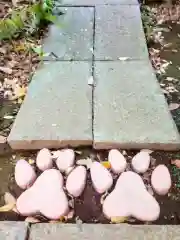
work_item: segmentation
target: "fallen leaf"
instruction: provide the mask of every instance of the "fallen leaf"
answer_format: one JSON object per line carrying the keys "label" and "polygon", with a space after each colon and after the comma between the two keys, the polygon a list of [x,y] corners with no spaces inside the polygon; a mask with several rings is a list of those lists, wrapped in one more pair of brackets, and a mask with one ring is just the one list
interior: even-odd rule
{"label": "fallen leaf", "polygon": [[65,174],[68,175],[69,175],[72,170],[74,169],[74,166],[70,166],[72,167],[68,167],[65,171]]}
{"label": "fallen leaf", "polygon": [[100,203],[103,204],[106,197],[107,197],[108,193],[108,191],[107,191],[101,196],[100,201]]}
{"label": "fallen leaf", "polygon": [[12,69],[7,67],[4,67],[0,66],[0,71],[5,73],[8,74],[12,74]]}
{"label": "fallen leaf", "polygon": [[7,51],[6,48],[1,47],[0,49],[0,53],[1,53],[5,55]]}
{"label": "fallen leaf", "polygon": [[154,151],[152,150],[147,149],[143,149],[139,151],[141,152],[145,152],[149,154],[150,154]]}
{"label": "fallen leaf", "polygon": [[82,153],[82,151],[75,150],[75,153],[79,155],[83,154]]}
{"label": "fallen leaf", "polygon": [[7,192],[5,192],[4,196],[4,200],[6,205],[10,204],[14,204],[15,206],[16,202],[16,199],[11,193]]}
{"label": "fallen leaf", "polygon": [[28,162],[31,166],[32,165],[35,163],[35,160],[31,159],[29,159]]}
{"label": "fallen leaf", "polygon": [[153,197],[154,193],[152,187],[149,185],[147,186],[147,190]]}
{"label": "fallen leaf", "polygon": [[23,103],[23,99],[19,98],[18,99],[18,104],[22,104]]}
{"label": "fallen leaf", "polygon": [[88,85],[93,86],[94,86],[94,80],[93,76],[90,76],[88,80]]}
{"label": "fallen leaf", "polygon": [[8,212],[12,210],[13,210],[13,209],[15,205],[16,204],[7,204],[1,207],[0,208],[0,212]]}
{"label": "fallen leaf", "polygon": [[67,220],[65,216],[63,216],[59,218],[58,221],[59,222],[65,222]]}
{"label": "fallen leaf", "polygon": [[85,159],[81,159],[77,160],[76,164],[79,165],[83,165],[87,167],[87,169],[89,169],[93,162],[91,158],[87,158]]}
{"label": "fallen leaf", "polygon": [[175,159],[177,160],[171,160],[171,164],[175,165],[177,168],[180,168],[180,159]]}
{"label": "fallen leaf", "polygon": [[180,104],[176,103],[170,103],[169,106],[169,110],[171,111],[176,109],[179,108]]}
{"label": "fallen leaf", "polygon": [[124,156],[128,154],[127,153],[124,149],[122,152],[122,153]]}
{"label": "fallen leaf", "polygon": [[109,161],[103,161],[101,162],[100,162],[105,168],[110,169],[111,167],[111,165]]}
{"label": "fallen leaf", "polygon": [[13,6],[17,6],[17,3],[20,1],[16,0],[12,0],[12,2]]}
{"label": "fallen leaf", "polygon": [[109,220],[111,220],[111,223],[123,223],[128,220],[128,217],[113,217]]}
{"label": "fallen leaf", "polygon": [[14,119],[14,116],[8,115],[4,116],[3,118],[8,120],[13,119]]}
{"label": "fallen leaf", "polygon": [[74,210],[71,210],[68,214],[68,215],[64,217],[67,217],[67,221],[68,219],[72,219],[74,216]]}
{"label": "fallen leaf", "polygon": [[21,98],[25,96],[26,94],[26,88],[24,87],[20,87],[17,89],[16,96],[19,98]]}
{"label": "fallen leaf", "polygon": [[68,202],[70,207],[73,208],[74,208],[74,200],[72,196],[71,197],[71,198]]}
{"label": "fallen leaf", "polygon": [[27,217],[25,220],[25,222],[30,223],[39,223],[41,221],[39,220],[34,217]]}
{"label": "fallen leaf", "polygon": [[83,222],[79,217],[78,215],[75,220],[76,223],[79,229],[82,230],[82,226]]}
{"label": "fallen leaf", "polygon": [[152,157],[151,158],[151,165],[154,166],[155,166],[156,163],[156,159]]}

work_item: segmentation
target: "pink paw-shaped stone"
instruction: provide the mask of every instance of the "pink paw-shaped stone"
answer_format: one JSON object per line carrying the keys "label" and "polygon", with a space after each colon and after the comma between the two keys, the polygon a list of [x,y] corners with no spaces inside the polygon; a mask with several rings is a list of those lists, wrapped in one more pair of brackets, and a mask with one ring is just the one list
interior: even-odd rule
{"label": "pink paw-shaped stone", "polygon": [[154,221],[158,219],[160,212],[160,207],[158,203],[154,197],[147,191],[145,186],[140,176],[136,173],[129,171],[121,174],[121,175],[117,181],[115,188],[107,197],[104,201],[103,206],[103,212],[108,219],[115,217],[128,217],[132,216],[139,220],[144,221]]}
{"label": "pink paw-shaped stone", "polygon": [[16,206],[19,213],[24,216],[29,216],[40,213],[46,217],[50,219],[58,219],[62,216],[66,215],[68,212],[68,200],[63,190],[63,178],[61,174],[58,170],[54,169],[50,169],[43,172],[37,179],[33,186],[21,194],[17,200]]}
{"label": "pink paw-shaped stone", "polygon": [[15,180],[17,184],[20,188],[25,189],[29,187],[33,184],[36,179],[36,174],[32,166],[26,161],[22,159],[16,163],[15,170]]}

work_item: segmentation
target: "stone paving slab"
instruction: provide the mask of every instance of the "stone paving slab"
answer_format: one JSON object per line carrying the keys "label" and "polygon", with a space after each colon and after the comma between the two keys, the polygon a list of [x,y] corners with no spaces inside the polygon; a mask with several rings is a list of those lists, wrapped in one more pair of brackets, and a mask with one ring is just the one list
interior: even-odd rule
{"label": "stone paving slab", "polygon": [[93,7],[73,7],[65,8],[61,7],[55,10],[64,13],[58,17],[58,24],[54,24],[50,25],[49,30],[48,36],[44,39],[43,51],[46,55],[52,53],[54,53],[49,56],[45,56],[43,60],[49,60],[53,59],[60,60],[92,60],[93,38],[94,11]]}
{"label": "stone paving slab", "polygon": [[109,239],[118,240],[163,240],[180,240],[180,230],[179,226],[165,226],[151,225],[135,226],[124,224],[109,225],[105,224],[83,224],[82,226],[78,226],[75,224],[49,224],[43,223],[45,224],[38,224],[32,225],[29,240],[50,240],[48,239],[57,240],[64,239],[71,240],[111,240]]}
{"label": "stone paving slab", "polygon": [[138,0],[67,0],[61,1],[63,0],[57,0],[56,2],[56,6],[89,6],[106,5],[132,5],[130,4],[135,5],[133,4],[139,5],[139,4]]}
{"label": "stone paving slab", "polygon": [[35,74],[29,87],[27,95],[16,118],[15,122],[8,138],[8,142],[13,149],[39,149],[45,147],[52,148],[56,148],[69,146],[88,145],[92,145],[92,88],[88,84],[88,79],[91,74],[91,62],[46,62]]}
{"label": "stone paving slab", "polygon": [[139,6],[131,5],[115,6],[110,5],[110,6],[96,6],[95,23],[95,60],[117,60],[126,57],[134,59],[148,59],[148,53],[143,29],[141,20],[141,16]]}
{"label": "stone paving slab", "polygon": [[6,221],[4,222],[0,222],[0,240],[26,240],[28,224],[23,222],[10,222]]}
{"label": "stone paving slab", "polygon": [[118,147],[124,149],[138,149],[145,148],[163,150],[175,150],[180,148],[180,137],[167,107],[167,104],[152,69],[151,64],[147,61],[117,61],[115,62],[95,62],[95,72],[96,86],[94,90],[94,147],[97,149],[106,149]]}

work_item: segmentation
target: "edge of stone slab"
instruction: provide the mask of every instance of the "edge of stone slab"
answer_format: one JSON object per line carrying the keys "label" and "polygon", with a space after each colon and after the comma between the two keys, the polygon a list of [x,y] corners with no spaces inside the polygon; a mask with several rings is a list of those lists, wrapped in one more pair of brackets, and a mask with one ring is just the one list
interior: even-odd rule
{"label": "edge of stone slab", "polygon": [[[30,227],[28,223],[24,222],[16,221],[1,221],[0,223],[0,239],[3,240],[27,240],[29,233],[29,227]],[[4,239],[3,235],[4,236],[6,237]],[[2,236],[3,238],[1,239]]]}
{"label": "edge of stone slab", "polygon": [[81,7],[89,7],[94,6],[92,7],[99,5],[139,5],[139,4],[138,0],[119,0],[121,1],[117,0],[86,0],[87,1],[81,0],[65,0],[61,2],[61,0],[59,1],[57,0],[55,4],[56,7],[69,7],[67,6],[74,7],[72,6]]}
{"label": "edge of stone slab", "polygon": [[56,240],[57,239],[86,239],[86,240],[95,238],[95,240],[104,239],[104,240],[112,238],[116,240],[123,239],[129,239],[142,240],[146,239],[150,240],[154,239],[154,237],[158,240],[165,239],[163,240],[176,239],[173,237],[180,236],[180,229],[178,225],[140,225],[118,224],[83,224],[79,226],[78,224],[65,224],[57,223],[53,224],[49,223],[38,223],[32,225],[29,237],[30,240],[49,239],[51,237]]}
{"label": "edge of stone slab", "polygon": [[109,149],[118,148],[127,150],[131,150],[150,149],[155,150],[172,151],[176,151],[180,150],[180,140],[176,143],[140,143],[136,143],[128,142],[126,143],[108,142],[95,140],[97,141],[93,143],[94,150],[95,149],[100,150],[104,149],[109,150]]}
{"label": "edge of stone slab", "polygon": [[8,136],[8,142],[11,148],[15,150],[38,150],[44,148],[54,149],[70,147],[88,146],[92,146],[92,140],[69,140],[65,141],[57,140],[20,140],[15,140],[11,139],[11,135],[9,138]]}

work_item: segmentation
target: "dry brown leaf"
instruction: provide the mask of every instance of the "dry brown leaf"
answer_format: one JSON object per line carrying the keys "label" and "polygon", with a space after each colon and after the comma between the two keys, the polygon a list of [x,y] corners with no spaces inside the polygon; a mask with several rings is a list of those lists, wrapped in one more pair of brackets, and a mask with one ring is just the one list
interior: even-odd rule
{"label": "dry brown leaf", "polygon": [[113,217],[109,220],[111,220],[111,223],[123,223],[128,220],[128,217]]}
{"label": "dry brown leaf", "polygon": [[76,164],[79,165],[83,165],[87,167],[87,169],[89,169],[93,162],[91,158],[87,158],[85,159],[81,159],[77,160]]}
{"label": "dry brown leaf", "polygon": [[13,6],[17,6],[18,0],[12,0],[12,2]]}
{"label": "dry brown leaf", "polygon": [[69,167],[65,170],[65,174],[68,175],[70,174],[70,171],[71,173],[74,168],[74,166],[71,167]]}
{"label": "dry brown leaf", "polygon": [[101,196],[100,201],[100,203],[103,204],[106,197],[107,197],[108,193],[107,191]]}
{"label": "dry brown leaf", "polygon": [[68,215],[64,217],[67,217],[67,221],[68,219],[72,219],[74,216],[74,210],[71,210],[68,214]]}
{"label": "dry brown leaf", "polygon": [[176,109],[179,108],[180,104],[176,103],[170,103],[169,106],[169,110],[171,111]]}
{"label": "dry brown leaf", "polygon": [[180,168],[180,159],[175,159],[177,160],[171,160],[171,164],[175,165],[177,168]]}
{"label": "dry brown leaf", "polygon": [[105,168],[110,169],[111,167],[111,165],[109,161],[103,161],[101,162],[100,162]]}
{"label": "dry brown leaf", "polygon": [[15,204],[7,204],[1,207],[0,208],[0,212],[7,212],[12,211],[15,206]]}
{"label": "dry brown leaf", "polygon": [[11,193],[7,192],[5,192],[4,196],[4,200],[6,205],[10,204],[14,204],[15,206],[16,202],[16,199]]}
{"label": "dry brown leaf", "polygon": [[0,66],[0,71],[5,73],[8,74],[12,74],[12,69],[7,67],[4,67]]}
{"label": "dry brown leaf", "polygon": [[150,154],[154,151],[153,150],[147,149],[143,149],[139,151],[141,152],[145,152],[149,154]]}
{"label": "dry brown leaf", "polygon": [[25,222],[32,223],[39,223],[41,221],[39,220],[34,217],[27,217],[25,220]]}

